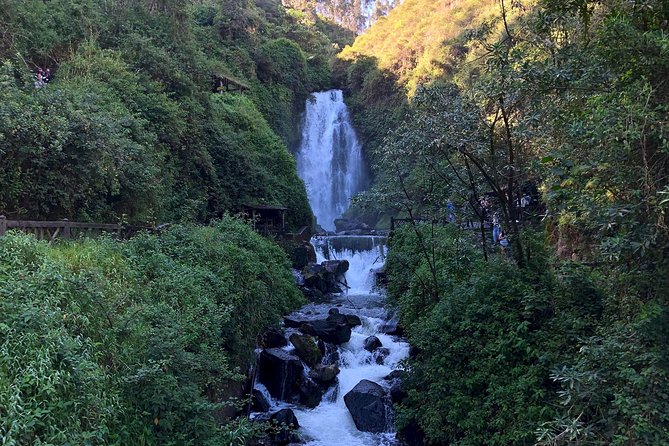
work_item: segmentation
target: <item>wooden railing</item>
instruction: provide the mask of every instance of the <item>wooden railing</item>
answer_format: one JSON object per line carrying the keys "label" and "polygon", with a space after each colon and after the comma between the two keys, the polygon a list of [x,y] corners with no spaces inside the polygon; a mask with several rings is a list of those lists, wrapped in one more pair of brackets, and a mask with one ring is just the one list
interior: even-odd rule
{"label": "wooden railing", "polygon": [[[446,224],[451,224],[448,220],[429,219],[421,218],[416,218],[412,219],[408,218],[397,218],[391,217],[391,226],[390,230],[393,231],[400,225],[413,222],[418,223]],[[479,229],[481,225],[480,221],[471,220],[458,223],[462,229]],[[488,227],[488,223],[484,223],[484,227]]]}
{"label": "wooden railing", "polygon": [[74,239],[84,237],[97,237],[104,233],[111,234],[118,239],[127,239],[141,231],[155,231],[156,227],[144,226],[125,225],[120,223],[116,224],[72,222],[66,219],[51,221],[11,220],[6,219],[5,215],[0,215],[0,237],[5,235],[6,231],[12,229],[17,229],[27,233],[31,233],[37,238],[41,240],[53,241],[57,238],[68,239]]}

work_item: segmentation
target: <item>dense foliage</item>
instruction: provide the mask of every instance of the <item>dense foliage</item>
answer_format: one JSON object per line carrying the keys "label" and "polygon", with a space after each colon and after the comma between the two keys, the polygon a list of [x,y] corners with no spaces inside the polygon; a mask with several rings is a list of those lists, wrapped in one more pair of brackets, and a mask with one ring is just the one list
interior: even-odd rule
{"label": "dense foliage", "polygon": [[221,426],[234,401],[224,400],[239,390],[257,335],[301,302],[302,296],[295,288],[286,257],[276,245],[260,237],[241,221],[227,217],[210,227],[174,226],[159,235],[141,235],[126,243],[102,239],[51,245],[17,233],[0,238],[0,437],[5,445],[111,444],[218,445],[240,441],[230,437],[250,430],[236,426]]}
{"label": "dense foliage", "polygon": [[[376,135],[371,158],[375,161],[376,187],[359,201],[368,208],[430,220],[488,223],[495,212],[511,243],[512,262],[507,264],[490,242],[490,230],[469,231],[468,236],[415,231],[397,237],[388,263],[393,295],[403,314],[410,338],[423,352],[408,362],[410,397],[402,409],[404,425],[416,420],[430,444],[667,444],[669,345],[665,334],[669,315],[667,248],[669,244],[667,213],[669,174],[667,60],[669,11],[665,2],[628,3],[615,1],[541,2],[534,4],[501,3],[478,11],[487,20],[467,19],[470,27],[425,51],[420,43],[400,42],[437,68],[423,76],[418,57],[406,57],[406,67],[389,65],[384,56],[398,54],[386,31],[409,21],[403,13],[422,2],[406,2],[368,34],[374,45],[387,44],[388,50],[345,51],[348,63],[343,65],[353,92],[352,104],[395,95],[403,88],[411,95],[405,114],[370,133]],[[418,38],[452,25],[447,21],[415,28]],[[369,86],[378,73],[397,78],[400,84]],[[473,9],[473,2],[449,2],[450,11]],[[364,65],[362,82],[351,83],[356,68]],[[529,211],[519,206],[526,194],[535,205]],[[373,45],[361,36],[352,48]]]}
{"label": "dense foliage", "polygon": [[419,351],[408,363],[405,385],[410,394],[400,407],[400,427],[416,421],[424,433],[428,444],[494,445],[565,444],[669,444],[667,381],[669,374],[661,352],[654,348],[653,335],[644,330],[649,322],[640,320],[621,325],[617,309],[620,304],[618,294],[607,286],[612,278],[584,265],[567,263],[553,270],[547,262],[549,258],[535,239],[527,241],[536,251],[526,268],[521,269],[499,256],[487,263],[469,234],[449,228],[424,224],[414,228],[406,224],[394,235],[387,263],[390,298],[399,308],[410,340]]}
{"label": "dense foliage", "polygon": [[352,45],[344,49],[340,56],[347,61],[361,57],[375,57],[381,70],[388,70],[398,77],[409,91],[413,92],[418,84],[434,80],[453,71],[455,62],[465,54],[467,49],[463,44],[463,30],[472,28],[491,21],[499,12],[499,3],[491,0],[467,0],[440,2],[425,0],[405,0],[390,12],[387,17],[380,20],[365,33],[359,36]]}
{"label": "dense foliage", "polygon": [[[100,2],[88,0],[46,2],[2,0],[0,4],[0,61],[0,161],[3,167],[0,177],[0,213],[27,218],[67,218],[114,221],[122,217],[135,221],[207,220],[228,210],[237,211],[244,202],[284,205],[289,207],[288,221],[296,227],[311,222],[305,191],[285,144],[295,144],[300,112],[309,93],[330,86],[329,59],[334,50],[328,38],[311,22],[289,14],[275,1],[253,3],[245,0],[182,2]],[[249,86],[243,100],[238,93],[215,94],[216,79],[224,77]],[[50,69],[52,81],[40,88],[34,88],[36,71]]]}

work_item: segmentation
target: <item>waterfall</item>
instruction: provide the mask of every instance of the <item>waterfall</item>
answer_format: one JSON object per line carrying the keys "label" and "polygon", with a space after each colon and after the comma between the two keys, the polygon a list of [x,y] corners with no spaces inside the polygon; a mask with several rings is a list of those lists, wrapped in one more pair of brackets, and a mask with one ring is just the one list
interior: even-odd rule
{"label": "waterfall", "polygon": [[381,236],[314,236],[311,241],[316,251],[317,257],[317,263],[327,260],[338,260],[345,259],[349,261],[349,270],[346,274],[349,295],[367,295],[374,294],[375,280],[374,271],[382,268],[385,261],[386,238]]}
{"label": "waterfall", "polygon": [[343,100],[342,90],[332,90],[312,94],[307,101],[301,142],[297,157],[298,173],[305,182],[310,203],[318,224],[325,230],[334,231],[334,220],[340,216],[348,209],[351,198],[365,187],[366,179],[366,170],[360,144],[351,123],[347,107]]}
{"label": "waterfall", "polygon": [[[340,262],[322,263],[328,260],[347,260],[349,265],[342,282],[345,291],[328,297],[326,303],[311,303],[290,315],[286,320],[299,321],[294,324],[286,323],[286,336],[302,333],[314,334],[313,328],[327,323],[331,314],[357,316],[360,320],[350,326],[350,340],[334,345],[321,338],[321,362],[310,367],[303,360],[304,371],[299,391],[309,388],[306,382],[319,367],[336,365],[339,372],[332,382],[327,383],[314,409],[296,402],[296,398],[286,397],[284,382],[273,395],[288,401],[275,400],[260,383],[255,387],[268,401],[272,411],[291,408],[300,424],[299,433],[307,446],[387,446],[396,445],[390,402],[390,389],[396,378],[388,377],[408,355],[409,347],[405,340],[392,334],[398,331],[389,328],[389,316],[383,307],[384,293],[375,286],[375,271],[383,267],[386,253],[386,237],[376,235],[315,235],[311,241],[321,268]],[[366,180],[361,148],[351,125],[341,90],[317,93],[307,103],[302,142],[297,157],[299,174],[306,184],[311,205],[320,225],[327,230],[334,230],[334,220],[348,208],[350,198],[364,187]],[[344,397],[355,388],[360,389],[373,388],[379,398],[375,401],[376,409],[358,405],[350,411]],[[274,383],[269,376],[289,377],[286,368],[264,375],[267,382]],[[363,421],[376,420],[373,429],[362,423],[363,433],[355,425],[361,421],[361,410]],[[284,347],[280,355],[295,358],[291,344]],[[309,283],[300,272],[295,272],[296,283]],[[377,346],[365,348],[365,341],[381,342]],[[381,417],[374,418],[380,404],[383,411]],[[354,422],[353,411],[357,417]]]}

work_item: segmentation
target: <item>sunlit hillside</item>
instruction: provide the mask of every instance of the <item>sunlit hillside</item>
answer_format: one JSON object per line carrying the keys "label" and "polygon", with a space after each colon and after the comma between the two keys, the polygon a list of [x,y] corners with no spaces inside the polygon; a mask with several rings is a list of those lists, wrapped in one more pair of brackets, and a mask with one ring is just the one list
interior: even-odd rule
{"label": "sunlit hillside", "polygon": [[379,67],[393,72],[413,90],[418,83],[424,80],[439,77],[447,71],[453,59],[463,54],[464,48],[461,44],[464,32],[500,16],[500,3],[493,0],[452,0],[448,1],[418,0],[407,0],[390,12],[386,18],[382,18],[363,34],[359,36],[351,47],[346,47],[340,56],[345,59],[352,59],[359,55],[377,57]]}

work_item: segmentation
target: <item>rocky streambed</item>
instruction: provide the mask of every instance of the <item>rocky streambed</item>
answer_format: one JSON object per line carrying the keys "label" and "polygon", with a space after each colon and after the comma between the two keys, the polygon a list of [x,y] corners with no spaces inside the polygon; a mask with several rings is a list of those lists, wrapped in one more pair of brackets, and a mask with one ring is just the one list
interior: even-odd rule
{"label": "rocky streambed", "polygon": [[[408,355],[409,347],[400,336],[396,323],[383,308],[384,295],[374,290],[373,270],[378,267],[378,251],[371,250],[329,253],[334,259],[321,252],[318,264],[310,264],[305,269],[302,283],[306,295],[317,299],[296,312],[285,316],[282,330],[272,330],[263,337],[263,348],[259,350],[256,377],[253,392],[253,419],[272,420],[277,424],[291,425],[297,429],[277,429],[266,438],[266,444],[305,444],[313,446],[356,445],[386,445],[399,444],[395,437],[393,403],[405,398],[398,371],[400,361]],[[357,288],[348,287],[347,283],[355,283]]]}

